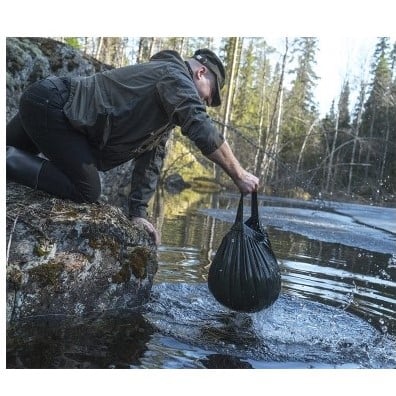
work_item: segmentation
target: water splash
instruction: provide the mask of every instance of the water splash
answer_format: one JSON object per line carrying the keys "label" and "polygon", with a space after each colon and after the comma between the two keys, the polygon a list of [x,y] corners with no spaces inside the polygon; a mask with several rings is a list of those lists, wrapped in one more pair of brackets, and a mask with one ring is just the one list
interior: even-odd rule
{"label": "water splash", "polygon": [[232,312],[218,304],[208,291],[206,284],[162,283],[154,287],[152,300],[148,305],[145,317],[163,334],[211,354],[238,357],[250,363],[254,367],[280,366],[327,367],[396,368],[396,340],[390,336],[382,334],[367,322],[341,309],[310,301],[300,297],[283,293],[271,308],[258,313],[250,314]]}

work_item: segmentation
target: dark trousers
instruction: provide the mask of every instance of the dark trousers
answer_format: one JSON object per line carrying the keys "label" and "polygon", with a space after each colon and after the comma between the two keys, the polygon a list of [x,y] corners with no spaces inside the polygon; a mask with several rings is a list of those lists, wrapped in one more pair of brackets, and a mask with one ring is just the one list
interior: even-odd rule
{"label": "dark trousers", "polygon": [[100,180],[94,155],[92,149],[84,135],[73,128],[63,113],[62,109],[69,95],[69,90],[66,84],[60,79],[48,78],[32,84],[21,97],[19,111],[7,125],[6,134],[6,144],[17,148],[26,153],[27,161],[20,160],[13,172],[28,172],[29,156],[41,153],[46,157],[37,175],[35,187],[58,197],[70,199],[77,202],[95,202],[99,198],[101,190]]}

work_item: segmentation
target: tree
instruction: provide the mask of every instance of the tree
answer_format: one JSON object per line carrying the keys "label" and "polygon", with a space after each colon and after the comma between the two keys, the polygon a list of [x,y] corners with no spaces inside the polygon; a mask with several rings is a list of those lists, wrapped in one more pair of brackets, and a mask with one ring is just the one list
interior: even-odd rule
{"label": "tree", "polygon": [[366,139],[366,143],[364,146],[365,154],[365,162],[371,167],[365,167],[364,178],[364,182],[371,187],[373,197],[377,199],[381,190],[385,180],[389,176],[389,171],[390,167],[388,154],[390,145],[395,143],[394,139],[395,133],[395,124],[391,125],[391,115],[390,110],[394,102],[391,91],[392,79],[389,55],[389,38],[385,37],[380,37],[375,49],[371,71],[372,77],[372,83],[370,84],[369,95],[367,100],[362,118],[362,134]]}
{"label": "tree", "polygon": [[348,179],[347,192],[348,196],[352,191],[352,187],[353,175],[355,164],[355,158],[358,142],[359,144],[359,133],[361,126],[362,117],[364,105],[366,94],[366,85],[362,79],[360,91],[354,113],[354,118],[352,123],[352,127],[353,143],[350,162],[349,167]]}
{"label": "tree", "polygon": [[[284,103],[283,133],[281,143],[281,160],[288,164],[288,168],[295,169],[302,146],[307,135],[318,116],[313,91],[318,78],[314,70],[314,66],[316,63],[317,39],[310,37],[301,37],[293,40],[291,46],[291,55],[290,62],[293,67],[289,72],[293,77],[290,90],[286,93]],[[309,167],[316,162],[316,155],[319,143],[318,139],[308,139],[310,150],[306,149],[303,161],[305,167]],[[290,174],[290,170],[286,171]]]}
{"label": "tree", "polygon": [[121,37],[99,37],[96,51],[95,56],[98,60],[104,63],[117,67],[125,66],[128,62],[125,55],[126,39]]}
{"label": "tree", "polygon": [[[236,37],[230,38],[228,43],[229,49],[229,55],[227,65],[228,63],[228,67],[227,71],[229,76],[226,86],[226,98],[222,106],[224,108],[223,119],[223,126],[222,131],[224,138],[227,138],[227,125],[229,124],[231,116],[232,100],[233,98],[235,77],[237,65],[237,61],[239,54],[240,47],[239,49],[240,38]],[[215,179],[219,181],[220,177],[219,168],[215,166],[214,168],[215,174]]]}
{"label": "tree", "polygon": [[[287,37],[285,40],[285,49],[282,58],[282,63],[274,102],[272,108],[272,114],[270,115],[270,119],[267,130],[267,135],[264,140],[264,135],[262,129],[260,132],[259,149],[256,156],[256,172],[258,175],[263,167],[263,183],[267,184],[270,176],[274,177],[275,169],[275,159],[278,154],[280,138],[280,127],[283,103],[284,78],[289,47]],[[262,111],[261,117],[263,117],[263,113]],[[270,171],[272,171],[272,175],[270,175]]]}

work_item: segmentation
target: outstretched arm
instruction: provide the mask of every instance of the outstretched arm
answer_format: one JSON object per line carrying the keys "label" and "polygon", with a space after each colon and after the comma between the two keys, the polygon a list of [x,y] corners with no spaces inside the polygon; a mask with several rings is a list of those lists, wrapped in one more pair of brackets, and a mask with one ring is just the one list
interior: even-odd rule
{"label": "outstretched arm", "polygon": [[257,190],[259,185],[259,179],[255,176],[244,169],[236,158],[227,142],[225,140],[220,147],[210,154],[206,155],[209,159],[217,164],[228,174],[235,184],[239,189],[241,193],[246,194],[250,193]]}

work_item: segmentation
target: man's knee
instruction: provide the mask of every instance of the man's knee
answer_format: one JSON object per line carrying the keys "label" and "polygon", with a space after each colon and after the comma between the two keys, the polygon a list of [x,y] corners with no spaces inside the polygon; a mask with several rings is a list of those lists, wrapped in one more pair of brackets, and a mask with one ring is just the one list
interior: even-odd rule
{"label": "man's knee", "polygon": [[101,194],[101,183],[99,174],[95,166],[91,164],[86,164],[81,168],[76,168],[71,167],[64,172],[67,174],[74,187],[74,194],[73,200],[78,202],[85,203],[93,203],[97,202]]}
{"label": "man's knee", "polygon": [[101,193],[101,187],[100,182],[98,183],[91,183],[93,184],[83,186],[83,188],[80,187],[76,192],[77,197],[76,201],[78,201],[84,203],[94,203],[98,201],[100,197]]}

